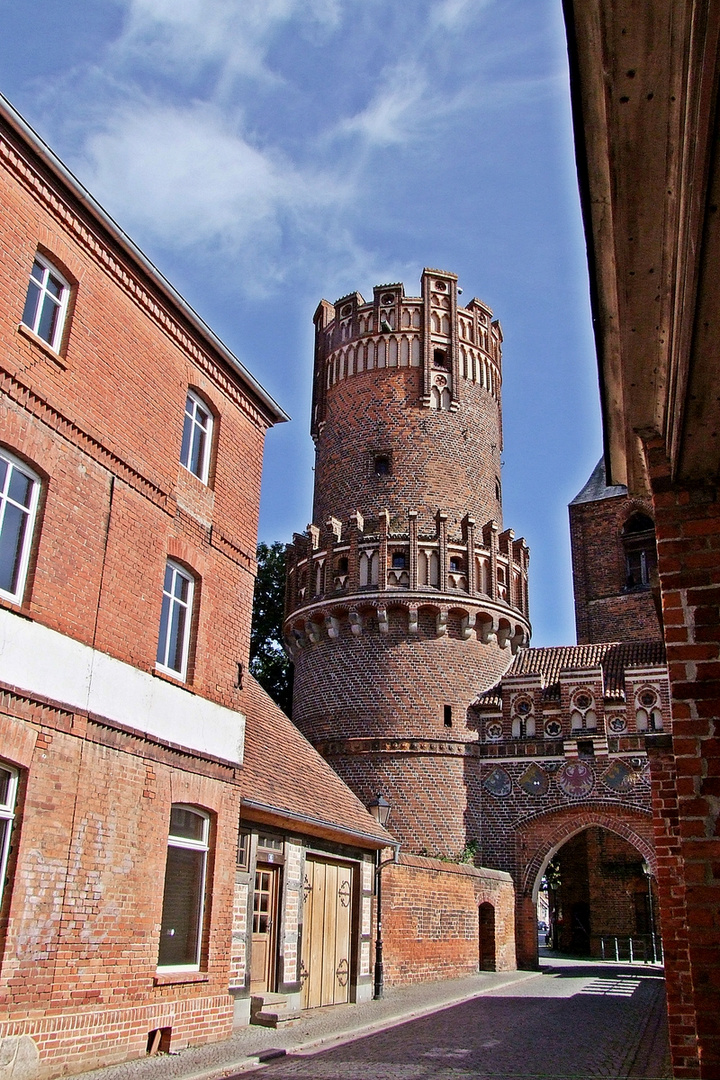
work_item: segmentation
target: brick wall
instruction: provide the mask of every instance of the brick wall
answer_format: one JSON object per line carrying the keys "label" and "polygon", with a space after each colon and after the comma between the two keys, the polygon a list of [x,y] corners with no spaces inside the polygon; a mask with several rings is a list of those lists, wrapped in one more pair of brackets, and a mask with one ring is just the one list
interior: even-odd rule
{"label": "brick wall", "polygon": [[[388,506],[402,512],[410,508],[418,510],[418,527],[424,532],[433,527],[438,509],[447,512],[451,525],[468,513],[482,524],[493,518],[502,524],[502,505],[496,498],[495,478],[500,476],[500,433],[499,402],[487,391],[473,384],[463,386],[463,397],[457,412],[432,410],[421,406],[422,376],[418,369],[367,371],[335,386],[328,394],[326,419],[317,445],[313,521],[323,525],[331,515],[345,522],[356,509],[371,519],[379,507]],[[391,456],[391,474],[377,476],[373,459],[380,453]]]}
{"label": "brick wall", "polygon": [[720,1073],[720,992],[717,975],[720,965],[720,667],[718,663],[720,632],[720,503],[716,486],[674,483],[661,441],[647,443],[646,454],[652,485],[673,719],[672,760],[662,756],[657,764],[656,831],[664,856],[659,868],[664,937],[668,940],[667,967],[671,1047],[676,1077],[717,1077]]}
{"label": "brick wall", "polygon": [[570,504],[569,509],[577,640],[579,644],[609,641],[649,640],[662,636],[650,587],[626,590],[626,569],[622,530],[632,514],[639,512],[653,517],[651,501],[615,496],[610,498]]}
{"label": "brick wall", "polygon": [[[4,1053],[13,1050],[9,1037],[31,1036],[39,1055],[36,1076],[54,1076],[72,1066],[77,1072],[145,1053],[148,1033],[158,1027],[170,1027],[173,1049],[228,1036],[232,1026],[232,1000],[227,993],[236,841],[241,791],[231,768],[190,758],[141,738],[112,731],[85,715],[68,713],[6,691],[0,702],[0,737],[5,761],[22,769],[23,782],[0,935],[2,978],[0,985],[0,1043]],[[200,972],[156,973],[170,810],[174,801],[195,805],[211,813],[208,889]]]}
{"label": "brick wall", "polygon": [[510,875],[426,858],[401,855],[400,864],[386,867],[382,872],[382,911],[385,982],[388,986],[468,975],[478,970],[480,959],[480,904],[490,904],[493,910],[494,932],[494,958],[486,944],[483,966],[487,969],[506,971],[515,970],[514,892]]}

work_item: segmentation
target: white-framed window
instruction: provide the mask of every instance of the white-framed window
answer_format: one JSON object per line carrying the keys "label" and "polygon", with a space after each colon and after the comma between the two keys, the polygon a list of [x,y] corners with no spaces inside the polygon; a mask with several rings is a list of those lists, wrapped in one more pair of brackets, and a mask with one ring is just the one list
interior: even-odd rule
{"label": "white-framed window", "polygon": [[194,582],[190,573],[172,560],[166,562],[159,637],[156,664],[157,668],[183,680],[186,679],[192,616],[194,589]]}
{"label": "white-framed window", "polygon": [[13,822],[15,813],[15,805],[17,793],[18,775],[16,771],[8,766],[0,763],[0,903],[1,903],[6,881],[7,866]]}
{"label": "white-framed window", "polygon": [[207,862],[210,820],[208,814],[196,808],[182,804],[173,804],[171,809],[158,960],[158,969],[199,970],[205,902]]}
{"label": "white-framed window", "polygon": [[206,403],[189,389],[186,401],[181,452],[181,464],[207,485],[209,474],[212,441],[213,417]]}
{"label": "white-framed window", "polygon": [[5,450],[0,449],[0,596],[13,602],[22,603],[29,561],[40,488],[39,478],[20,461]]}
{"label": "white-framed window", "polygon": [[70,285],[51,263],[38,252],[32,267],[22,320],[25,325],[41,338],[56,352],[60,351],[70,291]]}

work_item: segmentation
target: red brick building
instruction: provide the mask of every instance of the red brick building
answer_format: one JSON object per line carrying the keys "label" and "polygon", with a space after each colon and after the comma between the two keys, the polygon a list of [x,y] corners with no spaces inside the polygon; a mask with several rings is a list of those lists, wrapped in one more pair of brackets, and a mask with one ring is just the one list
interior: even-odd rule
{"label": "red brick building", "polygon": [[[309,863],[308,837],[344,848],[325,852],[323,867],[350,866],[345,998],[368,995],[371,858],[390,839],[290,724],[279,730],[267,697],[246,679],[263,445],[267,428],[285,414],[4,100],[0,102],[0,526],[0,1051],[7,1076],[47,1077],[225,1036],[249,1014],[250,968],[245,961],[262,951],[255,937],[243,938],[242,924],[252,925],[257,854],[238,842],[240,816],[292,832],[294,863],[282,879],[283,943],[275,940],[270,988],[300,981],[302,915],[290,885]],[[259,739],[303,766],[307,778],[321,778],[298,821],[299,779],[291,769],[271,772]],[[237,878],[253,867],[243,900]],[[250,767],[242,771],[247,724]]]}

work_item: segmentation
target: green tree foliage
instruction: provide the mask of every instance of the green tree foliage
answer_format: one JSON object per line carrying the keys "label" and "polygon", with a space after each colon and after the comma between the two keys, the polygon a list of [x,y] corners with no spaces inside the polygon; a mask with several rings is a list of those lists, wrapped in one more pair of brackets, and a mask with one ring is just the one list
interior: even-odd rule
{"label": "green tree foliage", "polygon": [[293,676],[293,666],[284,650],[282,630],[284,611],[285,571],[285,548],[282,542],[277,541],[270,545],[262,543],[257,547],[258,571],[255,585],[250,650],[250,671],[266,691],[289,716],[291,712]]}

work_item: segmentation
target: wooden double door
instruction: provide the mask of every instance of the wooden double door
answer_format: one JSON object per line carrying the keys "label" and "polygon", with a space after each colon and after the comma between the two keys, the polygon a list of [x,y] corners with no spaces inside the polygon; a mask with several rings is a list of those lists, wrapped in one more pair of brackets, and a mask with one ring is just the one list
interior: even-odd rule
{"label": "wooden double door", "polygon": [[309,856],[306,858],[303,888],[303,922],[301,960],[302,1009],[348,1002],[350,996],[353,904],[353,866]]}

